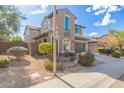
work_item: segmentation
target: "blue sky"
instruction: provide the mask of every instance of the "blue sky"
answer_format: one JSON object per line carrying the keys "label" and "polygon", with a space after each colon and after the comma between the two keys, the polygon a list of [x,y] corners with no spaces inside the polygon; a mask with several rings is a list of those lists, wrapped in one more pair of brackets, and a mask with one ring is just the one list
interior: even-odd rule
{"label": "blue sky", "polygon": [[[124,6],[114,5],[103,6],[99,6],[81,5],[70,5],[66,6],[58,5],[57,8],[59,9],[66,8],[70,10],[77,18],[75,22],[76,23],[80,25],[86,26],[86,30],[85,34],[88,36],[98,36],[106,34],[109,29],[117,29],[119,30],[124,29]],[[25,20],[21,22],[23,26],[20,28],[20,32],[19,35],[23,37],[24,29],[25,31],[25,26],[28,25],[40,26],[41,23],[44,16],[50,14],[52,11],[52,6],[46,6],[48,5],[42,6],[38,5],[34,6],[32,5],[29,5],[25,6],[17,6],[22,13],[27,17],[27,20]]]}

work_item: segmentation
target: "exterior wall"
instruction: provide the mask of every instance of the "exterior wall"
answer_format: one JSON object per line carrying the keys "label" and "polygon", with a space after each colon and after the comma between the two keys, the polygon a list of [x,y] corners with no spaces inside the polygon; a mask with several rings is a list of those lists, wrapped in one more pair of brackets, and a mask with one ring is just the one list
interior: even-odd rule
{"label": "exterior wall", "polygon": [[[81,30],[81,33],[75,33],[74,35],[77,37],[84,37],[84,31],[85,29],[81,27],[80,26]],[[75,27],[80,27],[76,25],[75,25]],[[74,32],[75,32],[75,31],[74,30]]]}
{"label": "exterior wall", "polygon": [[26,32],[24,36],[25,41],[26,43],[31,42],[35,42],[35,40],[33,38],[37,37],[40,33],[41,32],[36,29],[30,29],[34,27],[29,28],[31,27],[27,27]]}
{"label": "exterior wall", "polygon": [[[74,25],[75,18],[70,12],[66,11],[58,11],[57,18],[57,24],[56,22],[57,26],[57,29],[59,37],[59,50],[60,52],[63,51],[63,39],[65,38],[69,38],[71,45],[70,44],[71,48],[71,51],[75,51],[75,45],[73,41],[74,39],[75,23]],[[69,32],[65,32],[64,25],[64,20],[65,16],[68,16],[69,18]]]}
{"label": "exterior wall", "polygon": [[[59,45],[58,44],[59,49],[58,51],[61,52],[63,51],[63,39],[65,38],[69,38],[70,42],[70,50],[75,52],[75,41],[74,43],[75,35],[77,35],[79,37],[83,37],[84,33],[84,28],[80,27],[81,29],[81,33],[79,34],[75,34],[75,18],[69,11],[63,10],[65,11],[58,11],[56,17],[57,20],[56,25],[57,33],[59,37],[59,39],[58,43]],[[48,36],[48,41],[51,41],[52,29],[53,20],[52,17],[50,18],[44,18],[44,19],[41,25],[41,29],[43,29],[40,31],[44,32],[49,31]],[[68,16],[69,18],[69,32],[66,32],[64,26],[65,16]]]}
{"label": "exterior wall", "polygon": [[34,41],[36,42],[40,42],[38,43],[42,42],[43,38],[44,40],[45,38],[48,43],[50,41],[48,35],[46,35],[36,40]]}
{"label": "exterior wall", "polygon": [[24,35],[24,38],[25,42],[29,42],[30,41],[29,38],[29,31],[26,31]]}
{"label": "exterior wall", "polygon": [[75,45],[75,51],[76,53],[80,52],[84,52],[85,50],[85,43],[75,43],[76,47]]}
{"label": "exterior wall", "polygon": [[95,53],[98,46],[96,42],[92,43],[94,42],[90,43],[88,43],[88,51],[92,52],[90,53]]}
{"label": "exterior wall", "polygon": [[51,18],[47,18],[45,17],[41,25],[41,33],[48,32],[52,30],[52,22]]}
{"label": "exterior wall", "polygon": [[23,42],[0,42],[0,54],[5,54],[8,49],[15,46],[20,46],[28,48],[27,44]]}
{"label": "exterior wall", "polygon": [[29,30],[30,37],[29,35],[29,40],[33,42],[36,41],[32,38],[34,38],[40,34],[39,32],[35,30],[31,30],[30,32]]}
{"label": "exterior wall", "polygon": [[[69,11],[63,10],[65,11],[58,11],[56,17],[57,21],[56,24],[57,32],[59,39],[58,44],[59,42],[59,50],[60,52],[63,51],[63,39],[65,38],[69,38],[71,46],[70,44],[70,46],[71,50],[70,48],[71,51],[75,51],[75,43],[73,42],[75,37],[74,38],[75,32],[74,33],[75,29],[75,18]],[[41,25],[41,33],[44,32],[45,32],[49,31],[48,36],[48,41],[51,41],[52,29],[53,20],[52,17],[50,18],[44,18],[44,19]],[[69,32],[65,32],[64,24],[65,16],[68,16],[69,18]]]}
{"label": "exterior wall", "polygon": [[40,54],[38,50],[38,48],[39,42],[32,42],[31,45],[31,52],[33,56],[38,55]]}
{"label": "exterior wall", "polygon": [[[68,38],[70,40],[70,50],[75,52],[75,50],[78,47],[82,46],[83,48],[82,49],[84,50],[85,48],[84,48],[84,45],[83,46],[79,44],[78,46],[76,44],[74,41],[75,40],[75,36],[82,37],[84,36],[84,28],[83,27],[81,27],[81,33],[80,34],[77,34],[75,33],[75,16],[74,15],[72,15],[72,13],[67,10],[60,10],[60,11],[57,11],[57,14],[56,17],[57,17],[56,19],[57,19],[57,22],[56,22],[56,29],[57,29],[58,37],[60,38],[58,39],[58,47],[60,48],[58,50],[59,52],[62,52],[63,51],[63,40],[64,40],[64,38]],[[46,32],[48,32],[48,35],[38,39],[37,41],[39,41],[42,40],[42,38],[44,38],[47,39],[47,41],[51,42],[51,35],[52,35],[52,24],[53,24],[53,20],[52,17],[50,17],[48,18],[48,17],[46,17],[43,20],[41,24],[41,31],[38,32],[39,31],[27,29],[27,35],[29,35],[30,34],[31,36],[27,36],[25,35],[26,36],[25,38],[28,38],[28,39],[26,39],[26,41],[33,41],[33,42],[36,42],[36,40],[33,40],[33,38],[34,38],[40,35],[41,34]],[[68,16],[69,17],[69,32],[66,32],[64,27],[65,16]],[[77,47],[75,47],[75,44]],[[37,32],[35,33],[35,32]],[[79,51],[77,50],[77,51]],[[29,33],[28,33],[29,32]]]}

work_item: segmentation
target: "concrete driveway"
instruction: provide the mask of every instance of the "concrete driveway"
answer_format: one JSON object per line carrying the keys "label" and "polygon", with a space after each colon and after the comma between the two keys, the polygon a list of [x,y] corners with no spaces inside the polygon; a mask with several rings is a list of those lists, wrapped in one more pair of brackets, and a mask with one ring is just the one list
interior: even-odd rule
{"label": "concrete driveway", "polygon": [[124,74],[124,58],[121,58],[119,59],[108,56],[95,54],[95,58],[98,60],[103,61],[106,63],[97,66],[95,67],[90,67],[86,69],[80,70],[79,72],[70,74],[62,77],[56,76],[56,78],[52,80],[45,82],[31,87],[36,88],[96,88],[100,87],[103,88],[107,88],[111,85],[123,74]]}

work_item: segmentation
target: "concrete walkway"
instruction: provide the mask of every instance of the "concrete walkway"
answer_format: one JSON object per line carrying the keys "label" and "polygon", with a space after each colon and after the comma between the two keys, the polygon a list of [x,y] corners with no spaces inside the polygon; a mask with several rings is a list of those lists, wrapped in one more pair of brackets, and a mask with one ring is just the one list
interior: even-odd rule
{"label": "concrete walkway", "polygon": [[80,70],[79,72],[70,74],[62,77],[58,77],[58,76],[54,79],[31,87],[34,88],[96,88],[100,87],[102,88],[106,88],[110,86],[112,84],[123,74],[124,74],[124,58],[119,59],[113,58],[109,56],[95,54],[96,59],[102,61],[106,62],[105,63],[95,67],[91,67],[84,70]]}

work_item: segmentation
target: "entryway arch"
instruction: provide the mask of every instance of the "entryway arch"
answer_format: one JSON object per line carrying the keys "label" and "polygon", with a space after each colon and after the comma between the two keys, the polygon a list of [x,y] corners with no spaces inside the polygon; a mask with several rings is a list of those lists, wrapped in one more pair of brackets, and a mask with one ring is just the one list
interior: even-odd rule
{"label": "entryway arch", "polygon": [[69,52],[71,48],[70,46],[70,42],[69,38],[64,38],[63,41],[63,47],[62,47],[64,52]]}

